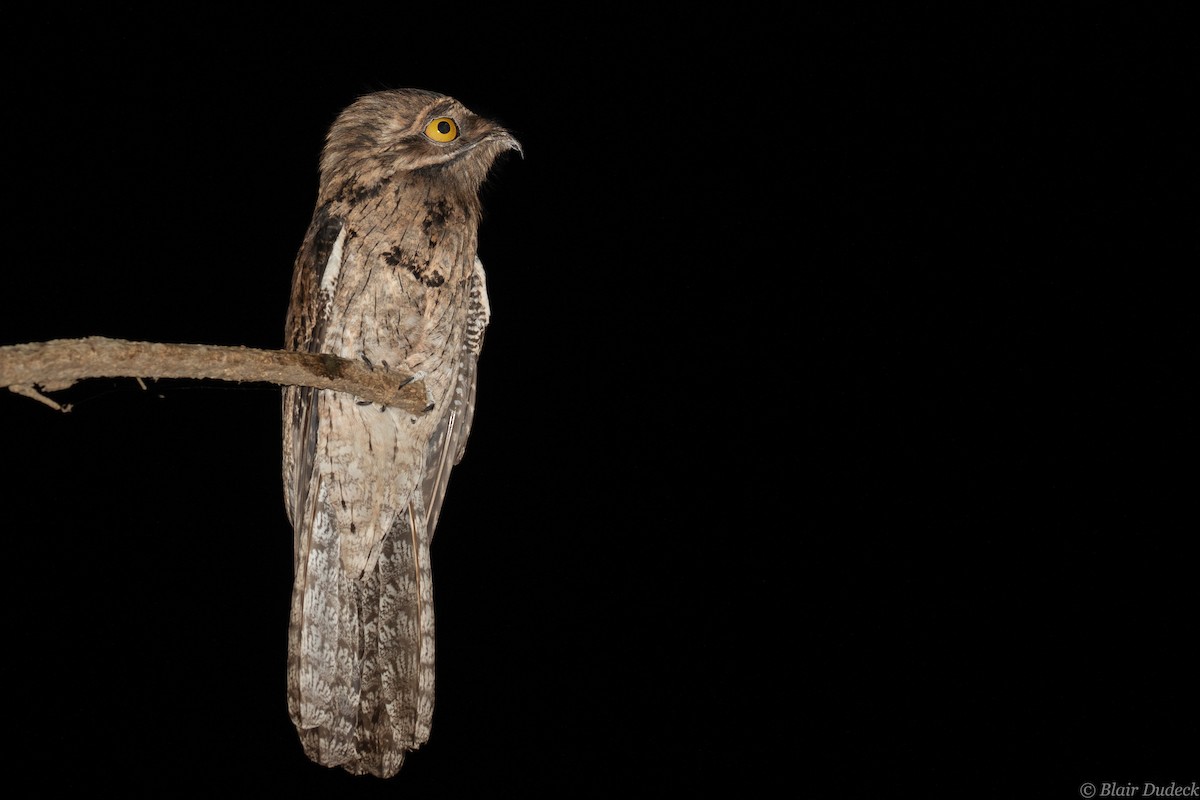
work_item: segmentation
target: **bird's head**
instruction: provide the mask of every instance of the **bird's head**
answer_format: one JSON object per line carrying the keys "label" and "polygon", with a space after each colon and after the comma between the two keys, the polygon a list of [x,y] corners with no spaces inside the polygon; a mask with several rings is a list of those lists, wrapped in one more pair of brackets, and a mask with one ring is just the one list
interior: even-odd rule
{"label": "bird's head", "polygon": [[452,179],[472,194],[476,191],[497,157],[508,150],[521,151],[521,146],[509,132],[498,124],[474,114],[454,98],[424,90],[404,89],[373,93],[361,97],[338,116],[329,133],[321,161],[321,181],[324,188],[351,183],[366,187],[392,178],[399,173],[437,172],[439,180]]}

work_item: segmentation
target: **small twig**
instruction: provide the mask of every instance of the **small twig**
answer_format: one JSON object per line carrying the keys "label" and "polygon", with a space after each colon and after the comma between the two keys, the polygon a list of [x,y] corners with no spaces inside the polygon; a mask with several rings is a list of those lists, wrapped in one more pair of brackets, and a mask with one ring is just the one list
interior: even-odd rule
{"label": "small twig", "polygon": [[70,411],[72,406],[69,404],[60,404],[54,400],[39,392],[34,387],[22,385],[9,385],[9,390],[15,393],[29,398],[46,405],[56,410],[66,413]]}
{"label": "small twig", "polygon": [[267,382],[276,384],[302,386],[346,392],[369,401],[419,414],[424,412],[428,403],[424,383],[406,373],[368,368],[364,363],[331,355],[208,345],[137,342],[97,337],[0,346],[0,386],[63,411],[70,410],[40,393],[37,389],[51,392],[64,389],[81,379],[105,377],[213,379],[240,382]]}

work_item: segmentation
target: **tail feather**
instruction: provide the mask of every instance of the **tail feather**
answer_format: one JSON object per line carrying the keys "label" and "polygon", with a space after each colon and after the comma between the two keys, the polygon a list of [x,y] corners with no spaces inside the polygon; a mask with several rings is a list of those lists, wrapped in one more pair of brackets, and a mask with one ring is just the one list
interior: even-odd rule
{"label": "tail feather", "polygon": [[289,709],[307,755],[322,766],[340,766],[353,773],[390,777],[400,769],[406,752],[421,746],[429,737],[433,700],[433,623],[429,541],[421,502],[398,515],[382,542],[374,568],[357,580],[342,570],[336,532],[323,502],[302,540],[294,587],[289,640]]}

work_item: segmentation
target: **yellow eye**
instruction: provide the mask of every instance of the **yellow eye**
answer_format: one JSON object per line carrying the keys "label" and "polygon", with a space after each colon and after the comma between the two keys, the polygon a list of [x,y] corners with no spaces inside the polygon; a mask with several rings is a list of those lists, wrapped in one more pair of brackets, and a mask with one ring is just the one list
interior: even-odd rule
{"label": "yellow eye", "polygon": [[458,137],[458,129],[454,120],[448,117],[439,117],[428,123],[424,130],[426,136],[436,142],[449,142]]}

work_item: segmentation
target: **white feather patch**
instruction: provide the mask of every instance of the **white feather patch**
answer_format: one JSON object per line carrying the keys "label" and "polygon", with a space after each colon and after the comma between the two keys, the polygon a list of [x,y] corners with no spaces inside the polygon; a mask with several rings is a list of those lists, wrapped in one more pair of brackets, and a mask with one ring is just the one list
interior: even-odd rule
{"label": "white feather patch", "polygon": [[323,270],[319,291],[326,293],[327,297],[332,298],[341,267],[343,255],[343,247],[347,234],[347,226],[343,224],[340,229],[338,236],[332,248],[328,259]]}

